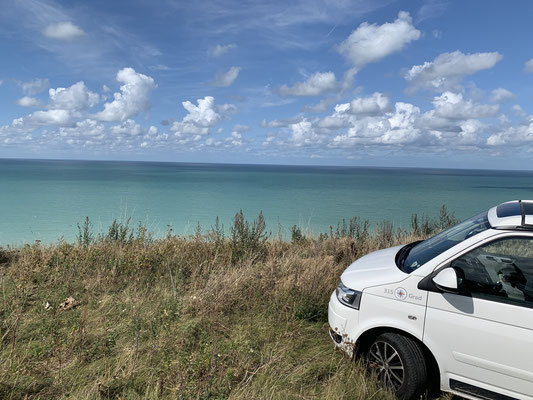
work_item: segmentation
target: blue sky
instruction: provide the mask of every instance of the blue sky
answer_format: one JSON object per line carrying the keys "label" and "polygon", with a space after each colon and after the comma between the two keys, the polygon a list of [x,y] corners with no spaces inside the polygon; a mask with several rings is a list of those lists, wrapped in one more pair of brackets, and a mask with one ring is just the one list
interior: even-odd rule
{"label": "blue sky", "polygon": [[520,0],[508,8],[504,2],[462,1],[311,0],[288,2],[227,1],[88,1],[1,0],[0,29],[0,50],[3,55],[0,67],[0,157],[138,160],[204,162],[400,166],[517,169],[531,169],[533,134],[533,49],[530,44],[533,3]]}

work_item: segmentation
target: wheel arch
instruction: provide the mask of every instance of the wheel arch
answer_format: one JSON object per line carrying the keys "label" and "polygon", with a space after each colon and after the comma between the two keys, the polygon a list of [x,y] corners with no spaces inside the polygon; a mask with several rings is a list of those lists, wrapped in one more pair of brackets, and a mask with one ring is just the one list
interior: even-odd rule
{"label": "wheel arch", "polygon": [[417,343],[420,347],[428,363],[429,368],[428,375],[430,378],[431,392],[439,393],[441,383],[441,369],[432,351],[418,338],[412,334],[399,328],[389,327],[375,327],[367,330],[360,335],[356,342],[356,349],[354,352],[354,358],[359,358],[364,356],[375,339],[380,335],[384,333],[395,333],[407,337]]}

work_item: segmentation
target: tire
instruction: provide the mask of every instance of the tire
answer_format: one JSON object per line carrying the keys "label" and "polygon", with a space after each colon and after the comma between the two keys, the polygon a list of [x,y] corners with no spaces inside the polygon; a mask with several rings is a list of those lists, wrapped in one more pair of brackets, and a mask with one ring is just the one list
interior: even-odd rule
{"label": "tire", "polygon": [[428,380],[427,364],[422,350],[418,344],[413,340],[405,336],[394,333],[385,333],[378,336],[370,345],[365,355],[366,365],[370,372],[374,374],[383,386],[394,393],[396,397],[402,400],[414,400],[419,398],[427,390]]}

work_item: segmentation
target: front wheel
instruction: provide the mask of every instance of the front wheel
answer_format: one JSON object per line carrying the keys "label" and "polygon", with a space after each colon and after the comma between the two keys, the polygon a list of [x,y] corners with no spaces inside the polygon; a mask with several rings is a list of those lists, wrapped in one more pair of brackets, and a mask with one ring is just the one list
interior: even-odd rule
{"label": "front wheel", "polygon": [[399,399],[406,400],[416,399],[427,390],[427,367],[425,358],[421,348],[416,342],[409,338],[395,333],[384,333],[377,337],[371,345],[366,353],[366,362],[370,371],[375,374],[380,383],[386,388],[394,393]]}

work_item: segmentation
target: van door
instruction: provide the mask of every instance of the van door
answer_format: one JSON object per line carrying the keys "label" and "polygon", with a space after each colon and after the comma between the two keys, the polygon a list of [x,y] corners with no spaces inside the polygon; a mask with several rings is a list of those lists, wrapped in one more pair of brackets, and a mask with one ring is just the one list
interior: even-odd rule
{"label": "van door", "polygon": [[533,399],[533,238],[529,236],[508,236],[480,246],[461,255],[451,262],[459,277],[459,294],[429,292],[424,334],[424,342],[433,350],[441,368],[441,381],[444,388],[449,388],[483,398],[494,398],[495,393],[513,398]]}

